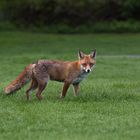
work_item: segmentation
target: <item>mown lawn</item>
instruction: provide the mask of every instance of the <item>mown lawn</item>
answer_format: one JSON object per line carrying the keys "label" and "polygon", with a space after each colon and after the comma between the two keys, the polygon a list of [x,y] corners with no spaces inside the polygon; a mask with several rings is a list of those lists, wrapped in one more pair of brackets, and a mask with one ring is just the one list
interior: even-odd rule
{"label": "mown lawn", "polygon": [[[1,32],[0,35],[0,92],[0,139],[7,140],[26,140],[47,140],[102,140],[140,140],[140,34],[115,34],[71,35],[58,35],[38,33],[16,32]],[[72,87],[69,90],[66,98],[62,101],[58,100],[62,87],[62,83],[54,82],[50,81],[48,86],[43,94],[44,100],[38,101],[33,93],[31,101],[27,101],[25,95],[25,91],[29,85],[26,86],[15,94],[11,96],[4,95],[3,88],[21,72],[26,65],[39,59],[49,59],[72,60],[77,60],[77,52],[78,48],[88,53],[95,48],[97,49],[97,62],[95,70],[91,73],[87,79],[81,83],[80,97],[74,97]]]}

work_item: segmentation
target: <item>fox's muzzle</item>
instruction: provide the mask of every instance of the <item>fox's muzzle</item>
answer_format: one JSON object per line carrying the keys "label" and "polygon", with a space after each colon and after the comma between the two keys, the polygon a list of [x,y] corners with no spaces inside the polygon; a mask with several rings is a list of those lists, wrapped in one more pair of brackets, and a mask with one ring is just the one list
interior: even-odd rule
{"label": "fox's muzzle", "polygon": [[88,68],[81,66],[82,70],[83,70],[87,73],[90,73],[91,72],[91,68]]}
{"label": "fox's muzzle", "polygon": [[87,73],[91,72],[91,69],[87,69],[86,71]]}

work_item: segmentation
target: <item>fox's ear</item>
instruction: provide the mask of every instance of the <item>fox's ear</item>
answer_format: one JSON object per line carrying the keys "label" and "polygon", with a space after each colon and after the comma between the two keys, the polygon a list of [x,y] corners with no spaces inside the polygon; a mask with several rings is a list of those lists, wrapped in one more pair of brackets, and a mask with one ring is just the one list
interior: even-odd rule
{"label": "fox's ear", "polygon": [[96,56],[96,49],[92,51],[90,55],[91,58],[95,58]]}
{"label": "fox's ear", "polygon": [[79,50],[78,53],[78,55],[79,59],[83,59],[84,57],[84,53],[83,52]]}

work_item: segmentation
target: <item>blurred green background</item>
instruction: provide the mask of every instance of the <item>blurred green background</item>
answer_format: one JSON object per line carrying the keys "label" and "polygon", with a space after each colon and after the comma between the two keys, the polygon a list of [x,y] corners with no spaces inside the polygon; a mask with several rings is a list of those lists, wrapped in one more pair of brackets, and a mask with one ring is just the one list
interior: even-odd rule
{"label": "blurred green background", "polygon": [[0,29],[3,30],[18,28],[23,29],[28,29],[54,33],[83,33],[106,32],[140,32],[140,0],[0,0]]}

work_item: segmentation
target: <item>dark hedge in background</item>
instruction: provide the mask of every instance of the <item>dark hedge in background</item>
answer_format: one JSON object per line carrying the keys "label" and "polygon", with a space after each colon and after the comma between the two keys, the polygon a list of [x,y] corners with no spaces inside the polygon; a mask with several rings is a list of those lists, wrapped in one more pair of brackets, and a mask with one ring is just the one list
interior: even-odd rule
{"label": "dark hedge in background", "polygon": [[78,26],[84,24],[93,24],[97,22],[106,21],[111,21],[115,20],[119,21],[134,20],[140,21],[140,0],[19,0],[1,0],[0,5],[0,19],[1,21],[6,20],[8,20],[18,25],[19,24],[31,26],[29,25],[36,25],[40,26],[45,25],[64,24],[70,26]]}

